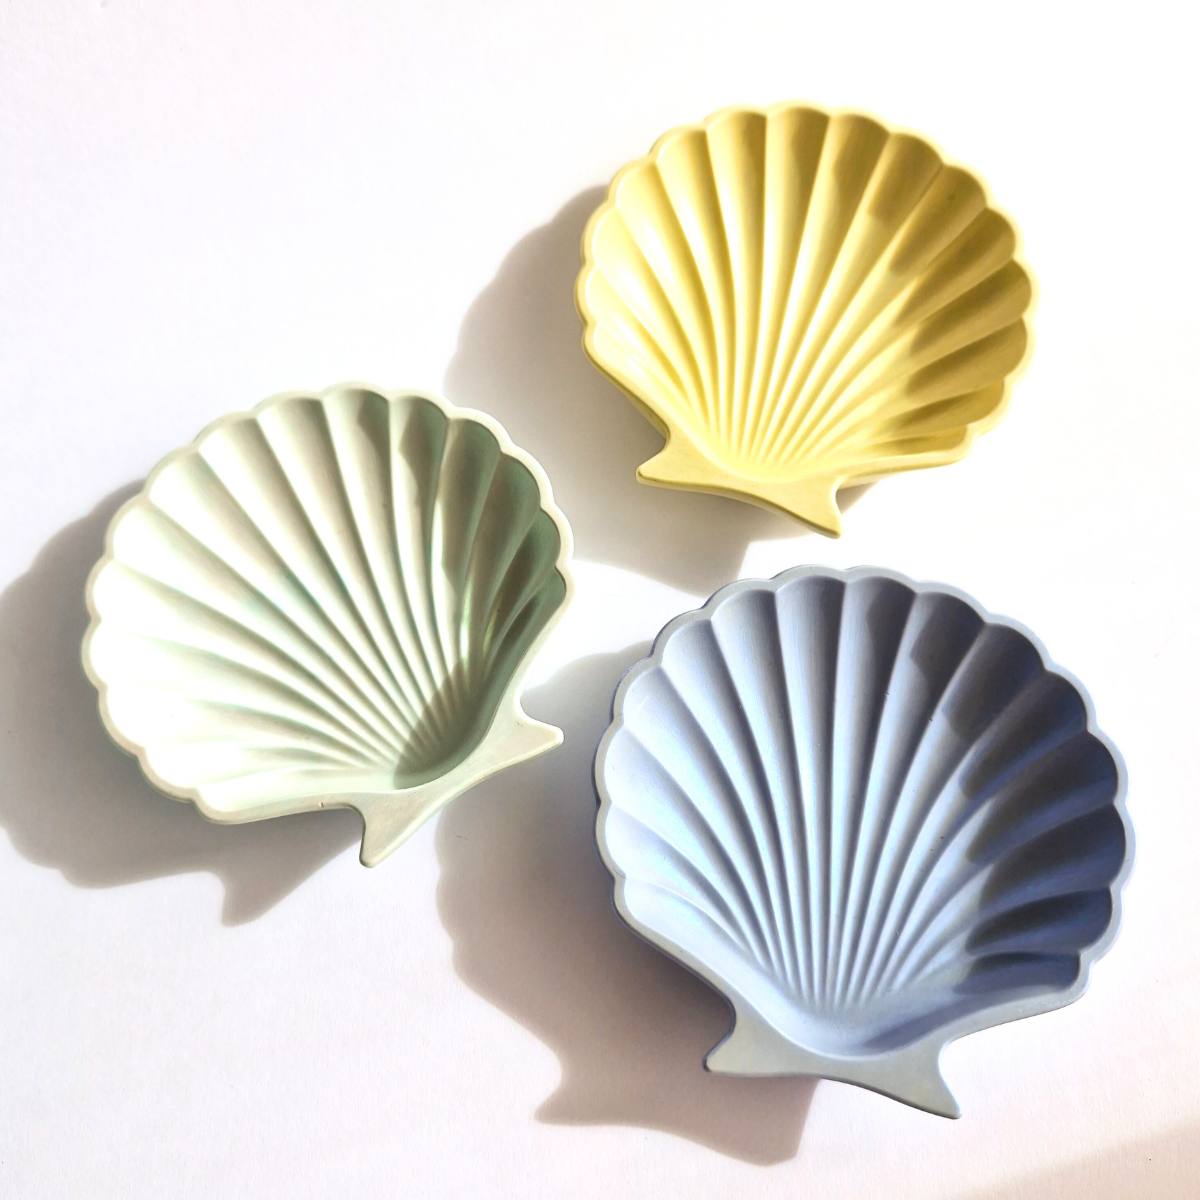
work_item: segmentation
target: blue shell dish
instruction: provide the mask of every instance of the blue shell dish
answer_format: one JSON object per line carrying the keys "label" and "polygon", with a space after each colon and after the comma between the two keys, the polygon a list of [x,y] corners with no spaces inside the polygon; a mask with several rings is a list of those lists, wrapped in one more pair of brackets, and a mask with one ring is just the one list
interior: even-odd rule
{"label": "blue shell dish", "polygon": [[986,1027],[1062,1007],[1083,994],[1090,965],[1116,936],[1119,888],[1130,868],[1134,842],[1124,806],[1125,774],[1120,755],[1095,727],[1091,703],[1079,683],[1050,663],[1037,639],[1016,623],[989,615],[963,593],[873,569],[796,568],[768,581],[740,580],[669,624],[620,685],[596,761],[599,848],[614,878],[617,912],[635,931],[715,987],[733,1006],[733,1028],[706,1059],[709,1070],[744,1075],[804,1074],[854,1083],[944,1117],[960,1115],[938,1065],[946,1043]]}

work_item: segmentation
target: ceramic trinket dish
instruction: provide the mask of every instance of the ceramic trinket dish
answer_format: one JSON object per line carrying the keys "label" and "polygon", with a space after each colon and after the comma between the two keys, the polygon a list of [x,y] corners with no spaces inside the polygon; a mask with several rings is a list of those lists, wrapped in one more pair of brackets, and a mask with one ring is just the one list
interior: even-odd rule
{"label": "ceramic trinket dish", "polygon": [[973,175],[948,163],[924,141],[857,114],[834,114],[795,104],[762,110],[731,109],[664,135],[647,156],[622,169],[585,230],[576,299],[585,326],[584,347],[594,363],[624,389],[666,437],[664,449],[637,470],[646,483],[728,495],[788,513],[831,535],[841,531],[837,489],[905,470],[954,462],[1001,410],[1007,379],[1025,355],[1031,282],[1015,258],[1016,236]]}
{"label": "ceramic trinket dish", "polygon": [[1133,858],[1121,758],[1095,727],[1091,704],[1079,684],[1050,664],[1037,640],[1019,625],[987,614],[963,594],[882,571],[799,568],[770,581],[735,582],[663,629],[652,651],[621,681],[596,760],[599,848],[614,877],[617,911],[634,930],[727,997],[735,1024],[706,1060],[713,1071],[750,1075],[804,1074],[855,1083],[939,1115],[958,1116],[958,1107],[941,1076],[938,1057],[947,1042],[990,1026],[1064,1006],[1083,994],[1090,966],[1116,935],[1119,890]]}
{"label": "ceramic trinket dish", "polygon": [[116,514],[86,594],[92,620],[82,650],[107,729],[162,792],[194,802],[213,821],[242,822],[335,806],[353,807],[364,817],[362,861],[373,866],[443,805],[481,779],[559,744],[561,731],[528,718],[520,704],[520,684],[531,654],[561,611],[569,593],[570,532],[542,470],[489,418],[426,395],[343,384],[318,395],[285,395],[217,422],[154,470],[141,492]]}

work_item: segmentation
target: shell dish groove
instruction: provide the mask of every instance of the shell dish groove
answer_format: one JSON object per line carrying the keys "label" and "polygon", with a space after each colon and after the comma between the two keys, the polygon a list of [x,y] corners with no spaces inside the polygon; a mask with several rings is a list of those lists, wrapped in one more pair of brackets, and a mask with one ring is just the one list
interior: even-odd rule
{"label": "shell dish groove", "polygon": [[728,495],[789,513],[832,535],[841,532],[836,490],[898,471],[953,462],[964,455],[972,435],[1000,413],[1007,377],[1023,359],[1027,338],[1023,317],[1032,297],[1030,279],[1015,260],[1016,236],[972,174],[946,163],[928,143],[857,114],[830,114],[808,106],[783,105],[767,110],[733,109],[664,135],[648,156],[621,170],[585,232],[576,299],[585,326],[584,347],[597,366],[630,394],[668,440],[662,452],[638,468],[639,478],[649,483]]}
{"label": "shell dish groove", "polygon": [[84,644],[84,666],[101,693],[101,710],[112,737],[137,756],[152,782],[171,795],[192,800],[214,821],[245,821],[332,806],[353,806],[364,816],[363,862],[378,862],[444,803],[487,775],[559,744],[561,731],[527,718],[517,696],[524,663],[567,599],[568,529],[541,470],[489,419],[427,396],[344,385],[318,395],[287,395],[215,423],[191,445],[166,459],[111,523],[106,552],[87,585],[92,622]]}
{"label": "shell dish groove", "polygon": [[732,1003],[735,1026],[706,1062],[710,1070],[749,1075],[807,1074],[856,1083],[941,1115],[959,1115],[937,1062],[945,1043],[978,1029],[1062,1006],[1082,994],[1089,964],[1115,935],[1118,891],[1132,857],[1121,760],[1094,726],[1090,704],[1079,686],[1050,665],[1032,634],[983,612],[961,593],[866,568],[845,574],[801,567],[769,581],[739,581],[665,627],[650,657],[635,665],[616,692],[613,721],[597,751],[598,843],[616,882],[617,910],[635,931],[703,977]]}

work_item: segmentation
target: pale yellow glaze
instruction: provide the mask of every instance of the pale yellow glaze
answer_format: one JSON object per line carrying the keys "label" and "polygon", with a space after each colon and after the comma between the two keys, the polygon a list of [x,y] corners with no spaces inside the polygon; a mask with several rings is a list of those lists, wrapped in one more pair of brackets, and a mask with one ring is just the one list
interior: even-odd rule
{"label": "pale yellow glaze", "polygon": [[576,300],[585,325],[584,346],[596,365],[627,391],[666,437],[666,447],[637,470],[643,482],[728,495],[792,514],[829,534],[841,532],[837,489],[903,470],[949,463],[963,456],[973,434],[1000,414],[1008,377],[1025,357],[1031,282],[1015,257],[1015,230],[990,205],[982,183],[914,136],[889,130],[869,117],[785,104],[768,110],[731,109],[665,135],[647,156],[619,172],[585,232]]}

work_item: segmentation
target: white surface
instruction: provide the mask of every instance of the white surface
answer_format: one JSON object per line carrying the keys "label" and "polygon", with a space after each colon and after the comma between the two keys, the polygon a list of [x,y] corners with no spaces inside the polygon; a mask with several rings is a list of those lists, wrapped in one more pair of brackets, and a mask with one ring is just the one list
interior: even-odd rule
{"label": "white surface", "polygon": [[[7,435],[0,444],[0,756],[0,1195],[16,1197],[517,1196],[1043,1197],[1192,1195],[1200,1165],[1196,743],[1198,417],[1195,37],[1180,5],[1141,3],[1114,17],[1057,6],[560,3],[452,4],[10,0],[0,10],[0,400]],[[873,563],[956,584],[1031,626],[1091,690],[1102,726],[1126,753],[1139,846],[1123,932],[1078,1005],[958,1042],[944,1064],[967,1115],[952,1124],[845,1085],[707,1078],[698,1063],[726,1026],[720,1001],[617,924],[591,843],[590,754],[618,674],[666,619],[730,578],[802,562]],[[546,466],[577,532],[579,600],[540,661],[531,711],[566,727],[567,747],[475,790],[374,873],[357,866],[348,812],[221,829],[153,793],[104,736],[77,664],[82,584],[118,495],[215,416],[275,392],[347,379],[430,386],[493,412]],[[983,175],[1024,234],[1025,257],[1039,284],[1034,353],[1004,422],[958,466],[886,481],[860,497],[835,543],[735,503],[639,488],[631,474],[657,438],[582,357],[570,295],[582,222],[611,173],[667,128],[727,104],[789,97],[865,109],[922,132]]]}

